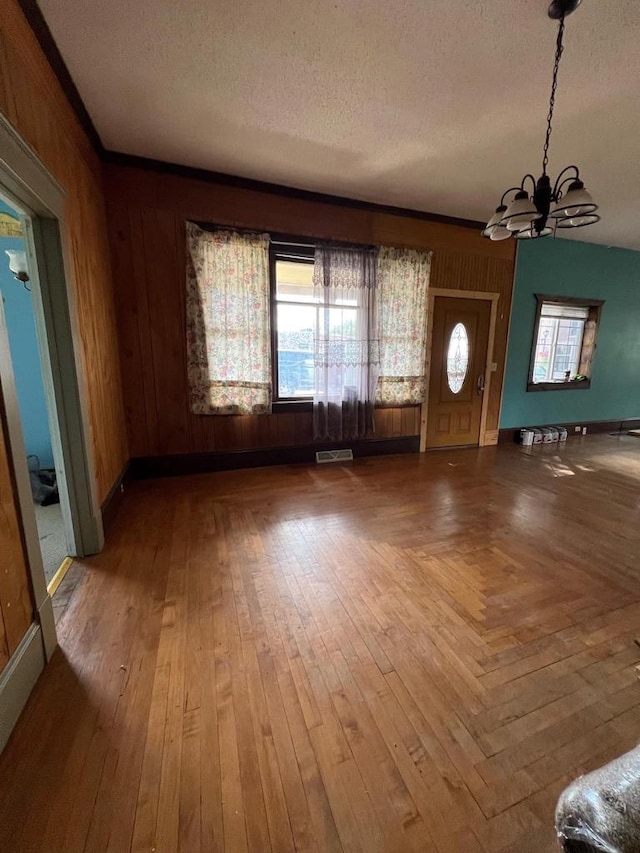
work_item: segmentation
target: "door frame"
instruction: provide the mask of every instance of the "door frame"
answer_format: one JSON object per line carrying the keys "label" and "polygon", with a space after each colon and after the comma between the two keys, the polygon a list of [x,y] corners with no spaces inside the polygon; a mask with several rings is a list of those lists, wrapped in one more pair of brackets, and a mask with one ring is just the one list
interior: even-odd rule
{"label": "door frame", "polygon": [[[71,254],[64,237],[68,233],[65,223],[66,192],[41,162],[36,153],[19,135],[6,119],[0,114],[0,183],[3,195],[23,215],[24,235],[45,392],[48,404],[57,413],[50,426],[54,456],[63,463],[64,473],[60,485],[70,509],[69,530],[75,555],[82,556],[99,552],[105,543],[95,472],[82,353]],[[8,342],[4,333],[0,342],[0,374],[3,386],[9,444],[35,607],[42,630],[45,656],[49,659],[57,643],[50,596],[47,589],[38,536]]]}
{"label": "door frame", "polygon": [[491,387],[492,374],[497,371],[497,365],[489,360],[493,356],[497,317],[498,303],[500,296],[499,292],[471,291],[443,288],[430,288],[428,292],[427,343],[425,359],[426,392],[425,401],[421,406],[420,452],[426,452],[428,407],[430,386],[430,375],[432,360],[433,326],[433,320],[436,297],[485,300],[491,302],[490,320],[487,350],[485,361],[485,387],[482,400],[478,447],[495,444],[494,431],[486,431],[486,424],[488,413],[489,392]]}

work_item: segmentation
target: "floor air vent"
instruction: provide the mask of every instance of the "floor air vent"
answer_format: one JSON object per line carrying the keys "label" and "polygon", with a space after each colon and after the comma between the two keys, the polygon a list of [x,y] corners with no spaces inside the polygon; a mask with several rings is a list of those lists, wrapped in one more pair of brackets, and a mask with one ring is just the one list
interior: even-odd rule
{"label": "floor air vent", "polygon": [[325,463],[351,461],[353,460],[353,454],[351,449],[342,449],[338,450],[328,450],[316,452],[316,461],[318,464]]}

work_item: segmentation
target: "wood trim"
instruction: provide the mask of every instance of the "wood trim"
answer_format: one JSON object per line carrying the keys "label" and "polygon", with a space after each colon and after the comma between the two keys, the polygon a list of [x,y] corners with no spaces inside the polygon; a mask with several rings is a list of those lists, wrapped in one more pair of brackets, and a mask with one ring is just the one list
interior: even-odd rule
{"label": "wood trim", "polygon": [[125,465],[102,504],[101,509],[103,528],[106,536],[112,528],[122,502],[126,489],[131,481],[131,459]]}
{"label": "wood trim", "polygon": [[[582,437],[582,433],[575,433],[576,427],[587,428],[587,435],[610,432],[624,434],[627,430],[640,428],[640,418],[617,419],[597,421],[563,422],[554,422],[553,425],[567,428],[568,438]],[[517,427],[503,428],[499,429],[498,444],[506,444],[517,443],[517,434],[524,428],[536,425],[524,424]]]}
{"label": "wood trim", "polygon": [[545,302],[549,303],[573,305],[581,307],[600,307],[605,304],[605,300],[601,299],[595,299],[579,297],[573,297],[558,295],[554,295],[535,293],[534,296],[540,304]]}
{"label": "wood trim", "polygon": [[485,389],[483,394],[478,446],[483,446],[495,444],[495,430],[486,431],[490,389],[493,372],[491,368],[494,349],[497,318],[497,308],[500,294],[496,292],[474,291],[467,291],[445,288],[429,288],[428,315],[427,352],[425,363],[426,375],[426,397],[421,409],[420,452],[426,452],[428,406],[431,363],[432,359],[433,323],[435,297],[474,299],[491,301],[491,310],[488,343],[485,364]]}
{"label": "wood trim", "polygon": [[485,370],[485,388],[483,394],[480,427],[479,446],[483,446],[496,443],[493,439],[493,430],[491,436],[488,436],[486,428],[488,411],[488,405],[491,386],[494,371],[492,370],[495,339],[495,335],[499,294],[490,294],[491,300],[491,308],[489,332]]}
{"label": "wood trim", "polygon": [[79,123],[83,129],[98,157],[103,158],[105,153],[105,149],[95,126],[60,52],[36,0],[17,0],[19,6],[36,38],[45,57],[60,85]]}
{"label": "wood trim", "polygon": [[170,476],[182,476],[208,472],[280,465],[315,463],[315,451],[351,448],[355,458],[370,456],[416,453],[419,449],[419,436],[398,438],[373,440],[332,442],[314,445],[288,447],[257,450],[182,454],[133,458],[131,462],[131,476],[135,479],[145,479]]}
{"label": "wood trim", "polygon": [[432,349],[431,345],[433,333],[433,324],[434,292],[436,288],[430,288],[428,292],[427,305],[427,328],[425,354],[425,399],[421,406],[420,419],[420,452],[424,453],[426,449],[428,418],[428,403],[430,387],[430,376]]}
{"label": "wood trim", "polygon": [[145,157],[127,154],[106,149],[102,155],[103,162],[117,166],[133,168],[231,187],[325,204],[422,220],[436,223],[454,225],[479,231],[485,227],[487,223],[419,210],[354,199],[270,182],[257,180],[201,168],[191,167]]}
{"label": "wood trim", "polygon": [[441,288],[435,287],[429,289],[430,295],[454,298],[477,299],[486,299],[499,300],[500,294],[494,291],[480,291],[464,290],[449,288]]}

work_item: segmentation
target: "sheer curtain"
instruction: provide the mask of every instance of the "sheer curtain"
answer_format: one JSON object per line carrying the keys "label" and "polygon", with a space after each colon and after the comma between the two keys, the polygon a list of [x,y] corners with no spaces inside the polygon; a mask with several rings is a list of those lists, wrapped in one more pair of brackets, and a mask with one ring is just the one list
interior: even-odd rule
{"label": "sheer curtain", "polygon": [[427,327],[427,298],[431,261],[431,252],[395,248],[382,246],[378,253],[377,277],[380,326],[380,373],[377,391],[377,401],[382,404],[399,406],[423,403],[426,392],[425,355]]}
{"label": "sheer curtain", "polygon": [[313,406],[314,438],[318,440],[358,439],[373,432],[373,419],[379,360],[376,294],[376,254],[374,249],[318,247],[315,254],[313,278],[317,317],[314,341],[315,387]]}
{"label": "sheer curtain", "polygon": [[197,414],[263,414],[271,411],[272,385],[271,372],[270,303],[268,249],[269,235],[249,235],[226,231],[207,232],[192,223],[187,223],[187,367],[192,411]]}

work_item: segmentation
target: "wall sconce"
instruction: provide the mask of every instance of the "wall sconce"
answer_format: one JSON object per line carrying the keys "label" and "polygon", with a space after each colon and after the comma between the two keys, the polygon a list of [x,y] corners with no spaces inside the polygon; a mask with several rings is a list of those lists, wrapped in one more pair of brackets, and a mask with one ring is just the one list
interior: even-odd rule
{"label": "wall sconce", "polygon": [[27,270],[26,256],[24,251],[10,250],[5,250],[5,252],[9,258],[9,268],[16,279],[20,281],[27,290],[30,290],[26,283],[30,280]]}

